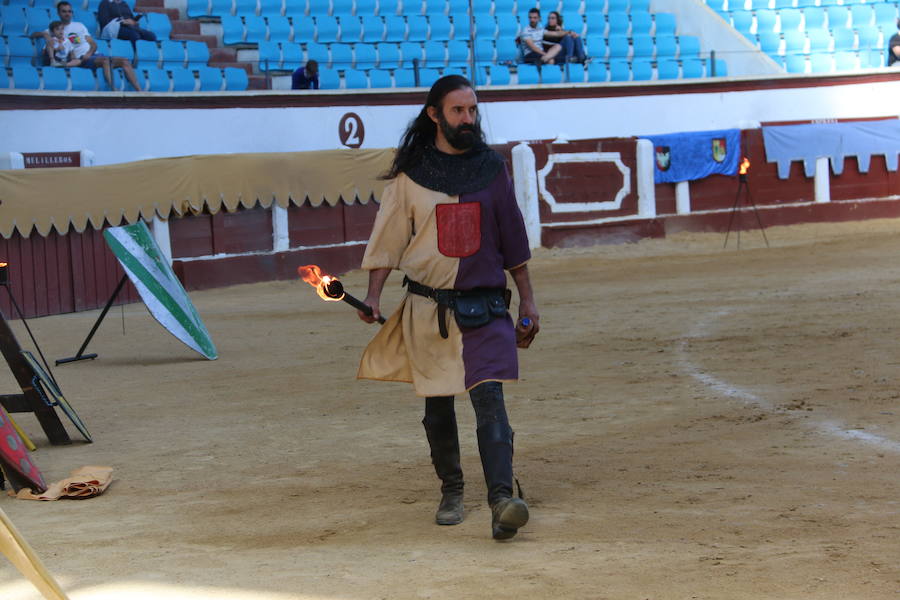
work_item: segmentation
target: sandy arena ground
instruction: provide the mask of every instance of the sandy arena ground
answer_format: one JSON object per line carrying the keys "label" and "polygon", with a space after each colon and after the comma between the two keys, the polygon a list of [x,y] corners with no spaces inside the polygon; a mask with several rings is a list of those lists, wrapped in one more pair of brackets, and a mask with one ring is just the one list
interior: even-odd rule
{"label": "sandy arena ground", "polygon": [[[469,401],[458,398],[467,486],[467,520],[454,528],[432,524],[438,489],[420,423],[422,407],[407,385],[355,381],[357,359],[373,332],[344,304],[323,303],[302,282],[273,282],[191,294],[221,353],[217,362],[203,361],[160,328],[141,305],[130,306],[112,311],[91,346],[100,359],[55,368],[57,379],[96,437],[96,443],[51,448],[31,415],[18,418],[40,447],[34,458],[48,480],[59,480],[81,465],[113,465],[116,479],[105,495],[90,500],[41,503],[0,497],[0,504],[74,600],[315,600],[542,598],[589,599],[879,599],[900,597],[900,383],[900,220],[768,229],[772,249],[764,248],[758,231],[744,232],[740,252],[720,234],[684,235],[638,244],[537,252],[531,268],[542,314],[542,334],[521,357],[523,380],[506,388],[511,420],[517,432],[517,472],[532,507],[532,520],[512,543],[492,542]],[[55,358],[73,355],[98,313],[94,312],[31,320],[46,355]],[[39,597],[11,565],[0,557],[0,600],[31,600]],[[353,272],[344,279],[348,289],[364,296],[364,273]],[[391,277],[385,308],[399,297],[399,277]],[[9,393],[16,387],[7,372],[2,380]]]}

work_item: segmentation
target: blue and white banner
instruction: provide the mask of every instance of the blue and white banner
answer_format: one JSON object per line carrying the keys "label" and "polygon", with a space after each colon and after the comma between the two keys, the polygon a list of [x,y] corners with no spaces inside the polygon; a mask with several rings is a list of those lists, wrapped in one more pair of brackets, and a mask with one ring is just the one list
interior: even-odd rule
{"label": "blue and white banner", "polygon": [[655,183],[669,183],[701,179],[714,174],[733,175],[737,174],[741,151],[741,133],[739,129],[729,129],[698,132],[689,132],[648,136],[641,136],[653,142],[655,162],[654,177]]}

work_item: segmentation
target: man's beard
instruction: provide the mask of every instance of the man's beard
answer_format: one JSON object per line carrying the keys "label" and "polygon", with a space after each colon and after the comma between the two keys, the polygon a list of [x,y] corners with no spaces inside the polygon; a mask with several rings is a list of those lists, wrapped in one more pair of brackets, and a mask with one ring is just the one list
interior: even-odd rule
{"label": "man's beard", "polygon": [[461,150],[468,150],[475,146],[481,139],[482,135],[480,125],[477,121],[472,124],[462,124],[457,127],[452,127],[441,112],[438,118],[440,128],[446,140],[454,149]]}

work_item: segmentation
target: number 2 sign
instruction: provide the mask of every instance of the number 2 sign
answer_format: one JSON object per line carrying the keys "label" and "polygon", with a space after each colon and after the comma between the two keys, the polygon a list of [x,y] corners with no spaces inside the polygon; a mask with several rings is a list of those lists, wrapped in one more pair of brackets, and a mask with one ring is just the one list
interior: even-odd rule
{"label": "number 2 sign", "polygon": [[365,131],[362,119],[355,113],[350,112],[343,115],[339,124],[339,137],[342,144],[347,147],[352,148],[358,148],[362,146],[364,139]]}

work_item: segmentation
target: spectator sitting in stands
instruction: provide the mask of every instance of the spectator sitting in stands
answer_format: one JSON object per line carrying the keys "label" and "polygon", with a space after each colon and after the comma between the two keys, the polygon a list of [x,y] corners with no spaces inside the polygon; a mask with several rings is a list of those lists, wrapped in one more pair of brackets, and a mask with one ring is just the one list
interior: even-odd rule
{"label": "spectator sitting in stands", "polygon": [[522,32],[519,39],[525,44],[524,62],[538,64],[538,63],[555,64],[555,58],[563,48],[558,44],[545,41],[545,31],[540,25],[540,10],[533,8],[528,11],[529,25]]}
{"label": "spectator sitting in stands", "polygon": [[[97,46],[84,24],[72,20],[74,13],[70,2],[63,0],[57,4],[57,12],[63,25],[64,36],[72,48],[73,57],[79,61],[77,66],[91,69],[102,68],[105,79],[112,90],[114,86],[111,70],[112,67],[121,68],[129,82],[136,91],[141,91],[132,66],[128,60],[120,57],[116,57],[111,59],[96,52]],[[33,33],[31,37],[35,38],[43,37],[48,47],[53,47],[53,41],[49,30]]]}
{"label": "spectator sitting in stands", "polygon": [[584,63],[586,57],[582,41],[578,34],[571,30],[567,30],[562,27],[563,23],[561,15],[556,11],[551,11],[548,15],[548,20],[544,32],[544,40],[560,43],[561,49],[562,62],[573,62]]}
{"label": "spectator sitting in stands", "polygon": [[317,60],[309,60],[304,67],[300,67],[293,72],[292,77],[292,90],[305,89],[319,89],[318,68]]}
{"label": "spectator sitting in stands", "polygon": [[101,0],[98,9],[98,20],[101,30],[101,38],[108,39],[121,39],[130,41],[134,48],[136,40],[156,41],[156,36],[153,32],[138,27],[137,22],[143,15],[135,16],[128,5],[124,0]]}
{"label": "spectator sitting in stands", "polygon": [[[897,68],[900,67],[900,31],[893,33],[888,44],[888,56],[887,65]],[[897,24],[898,30],[900,30],[900,19],[898,19]]]}
{"label": "spectator sitting in stands", "polygon": [[74,58],[74,50],[72,45],[66,37],[64,32],[65,24],[61,21],[54,21],[50,23],[49,30],[52,35],[50,42],[45,45],[45,50],[50,66],[65,67],[77,66],[82,62],[78,59]]}

